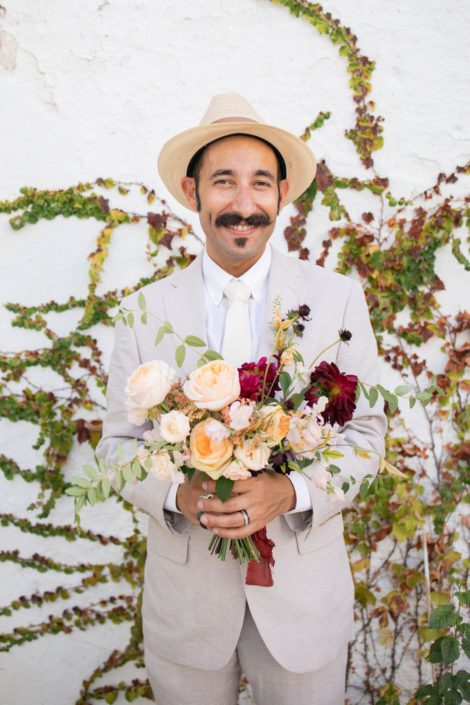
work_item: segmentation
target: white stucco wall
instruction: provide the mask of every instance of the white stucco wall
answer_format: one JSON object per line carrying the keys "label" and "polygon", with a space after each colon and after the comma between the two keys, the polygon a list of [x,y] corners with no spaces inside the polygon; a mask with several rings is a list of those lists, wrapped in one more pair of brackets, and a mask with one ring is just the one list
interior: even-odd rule
{"label": "white stucco wall", "polygon": [[[167,199],[171,207],[198,227],[197,220],[168,195],[159,179],[154,162],[161,144],[177,131],[198,123],[212,94],[232,90],[243,93],[266,119],[300,135],[320,110],[332,112],[332,117],[310,142],[318,158],[326,157],[335,174],[364,177],[365,173],[351,143],[344,138],[344,130],[351,127],[355,116],[344,61],[334,46],[311,26],[264,0],[83,0],[79,4],[52,0],[4,0],[0,12],[0,200],[16,197],[19,187],[60,188],[101,176],[126,181],[142,181]],[[438,173],[467,162],[470,152],[470,94],[468,77],[470,10],[467,0],[390,0],[325,0],[324,7],[356,33],[361,50],[377,63],[372,97],[385,121],[385,147],[374,155],[377,173],[389,177],[393,194],[411,197],[434,183]],[[0,220],[0,303],[10,301],[29,304],[86,295],[88,253],[93,249],[97,223],[58,219],[13,232],[3,216]],[[72,705],[78,697],[81,681],[108,655],[111,647],[125,645],[128,627],[100,627],[70,636],[50,636],[0,655],[0,702],[4,705]],[[147,267],[139,235],[124,229],[116,237],[100,291],[138,279]],[[8,527],[0,532],[0,548],[17,548],[26,556],[38,551],[63,562],[90,561],[89,547],[56,539],[43,540]],[[48,586],[75,584],[77,578],[17,568],[14,564],[0,564],[0,605]],[[28,468],[40,459],[40,452],[30,450],[36,433],[27,423],[12,424],[0,419],[1,451]],[[457,310],[464,302],[464,274],[449,254],[443,251],[438,255],[438,271],[449,286],[439,297],[445,313]],[[37,488],[17,480],[9,482],[0,473],[0,511],[35,518],[26,508],[35,498]],[[10,327],[11,314],[0,308],[0,350],[13,351],[39,347],[47,342],[42,334]],[[129,517],[112,503],[98,511],[84,513],[84,525],[125,536]],[[26,610],[12,619],[0,618],[0,631],[41,620],[64,606]],[[329,224],[324,208],[316,210],[309,221],[308,246],[315,252]],[[365,194],[344,196],[354,215],[369,209],[372,202]],[[72,523],[71,502],[61,499],[50,520],[59,523]],[[55,331],[68,331],[78,319],[75,312],[50,317]],[[78,472],[90,451],[82,446],[74,450],[66,473]],[[119,550],[111,547],[93,548],[93,561],[119,561]],[[54,388],[57,380],[36,370],[28,376],[33,382]],[[283,250],[282,226],[292,212],[286,208],[273,239]],[[111,332],[101,330],[99,340],[109,356]],[[454,188],[468,191],[468,178]],[[96,589],[99,598],[113,588]]]}

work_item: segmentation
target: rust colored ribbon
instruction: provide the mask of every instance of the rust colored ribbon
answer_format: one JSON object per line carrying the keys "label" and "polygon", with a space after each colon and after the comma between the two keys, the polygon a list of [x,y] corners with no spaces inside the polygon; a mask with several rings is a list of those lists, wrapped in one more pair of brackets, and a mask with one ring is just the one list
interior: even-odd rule
{"label": "rust colored ribbon", "polygon": [[246,575],[245,584],[266,587],[274,586],[271,569],[275,563],[273,556],[273,549],[275,545],[273,541],[267,537],[266,527],[256,532],[251,536],[260,553],[260,561],[249,561]]}

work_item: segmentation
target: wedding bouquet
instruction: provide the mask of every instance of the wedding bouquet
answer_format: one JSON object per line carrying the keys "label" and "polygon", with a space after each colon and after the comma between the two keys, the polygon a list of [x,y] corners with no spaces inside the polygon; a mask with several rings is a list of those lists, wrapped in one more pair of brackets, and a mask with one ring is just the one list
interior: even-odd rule
{"label": "wedding bouquet", "polygon": [[[119,493],[126,483],[142,481],[150,473],[159,479],[172,483],[183,483],[197,471],[216,481],[216,493],[223,502],[231,496],[234,482],[267,471],[285,474],[301,472],[314,462],[309,476],[334,499],[343,499],[350,482],[345,480],[342,487],[332,477],[341,471],[332,461],[344,455],[333,447],[340,436],[339,429],[353,416],[359,379],[354,375],[341,373],[335,364],[324,361],[314,366],[325,350],[320,352],[307,367],[295,343],[302,334],[310,312],[306,304],[282,317],[279,301],[275,303],[271,325],[274,336],[272,355],[253,362],[246,362],[237,369],[224,360],[215,351],[207,350],[200,356],[200,365],[183,380],[179,380],[176,372],[167,362],[157,359],[143,363],[127,378],[126,401],[128,421],[138,427],[151,420],[155,428],[143,433],[143,444],[132,443],[130,458],[119,447],[117,463],[107,466],[99,459],[98,468],[84,467],[88,478],[75,478],[75,484],[66,491],[74,497],[77,516],[83,505],[105,500],[113,489]],[[272,585],[273,543],[267,536],[265,528],[244,539],[225,539],[214,534],[209,544],[210,551],[224,560],[228,551],[242,563],[249,561],[246,584]],[[349,342],[352,335],[344,329],[336,341],[327,347]],[[205,346],[204,341],[189,335],[183,343],[195,347]],[[169,322],[165,322],[156,338],[174,332]],[[365,450],[355,449],[359,455],[370,457]],[[181,366],[181,345],[176,361]]]}

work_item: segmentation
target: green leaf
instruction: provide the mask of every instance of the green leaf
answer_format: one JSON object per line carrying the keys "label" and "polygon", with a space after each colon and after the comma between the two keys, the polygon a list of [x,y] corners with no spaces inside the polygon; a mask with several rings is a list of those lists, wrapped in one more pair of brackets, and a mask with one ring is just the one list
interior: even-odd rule
{"label": "green leaf", "polygon": [[361,382],[360,381],[358,386],[359,386],[361,391],[365,398],[369,401],[369,393],[365,385]]}
{"label": "green leaf", "polygon": [[77,497],[84,495],[87,493],[87,489],[86,489],[82,487],[73,486],[66,488],[65,493],[70,496]]}
{"label": "green leaf", "polygon": [[444,636],[438,638],[431,646],[429,656],[429,661],[432,663],[453,663],[459,656],[460,651],[457,639],[451,636]]}
{"label": "green leaf", "polygon": [[127,322],[128,326],[132,328],[134,325],[134,314],[131,312],[129,312],[127,316]]}
{"label": "green leaf", "polygon": [[449,604],[445,604],[437,607],[432,611],[429,622],[429,626],[432,628],[439,628],[455,626],[461,619],[458,614],[454,611],[453,606]]}
{"label": "green leaf", "polygon": [[98,469],[88,465],[85,465],[84,468],[83,468],[86,474],[90,479],[90,480],[94,480],[98,475]]}
{"label": "green leaf", "polygon": [[462,697],[459,692],[453,689],[448,691],[447,691],[444,696],[444,705],[460,705],[462,702]]}
{"label": "green leaf", "polygon": [[470,639],[466,637],[462,639],[462,647],[468,659],[469,657],[470,659]]}
{"label": "green leaf", "polygon": [[337,466],[333,464],[330,464],[326,469],[332,474],[339,474],[341,473],[341,469]]}
{"label": "green leaf", "polygon": [[181,345],[178,345],[175,351],[175,360],[178,367],[182,367],[183,364],[186,356],[186,348],[184,344],[179,344]]}
{"label": "green leaf", "polygon": [[184,342],[188,345],[192,347],[202,347],[206,346],[206,343],[200,338],[196,336],[190,335],[188,335],[184,340]]}
{"label": "green leaf", "polygon": [[387,400],[389,408],[392,413],[396,411],[398,407],[398,398],[394,395],[390,393],[388,398]]}
{"label": "green leaf", "polygon": [[83,477],[75,476],[72,477],[72,483],[73,481],[74,485],[88,489],[90,486],[90,480]]}
{"label": "green leaf", "polygon": [[135,478],[140,480],[141,479],[142,479],[143,472],[142,467],[139,461],[138,460],[134,460],[132,464],[132,472]]}
{"label": "green leaf", "polygon": [[359,496],[362,500],[363,499],[365,498],[368,492],[369,488],[369,484],[367,480],[363,480],[361,483],[359,491]]}
{"label": "green leaf", "polygon": [[147,312],[143,312],[140,318],[142,324],[145,325],[146,325],[148,320],[147,316]]}
{"label": "green leaf", "polygon": [[229,479],[222,476],[217,480],[216,485],[216,493],[223,503],[230,498],[234,484],[234,481]]}
{"label": "green leaf", "polygon": [[74,510],[77,515],[85,505],[86,503],[86,497],[87,496],[83,495],[79,497],[75,497]]}
{"label": "green leaf", "polygon": [[455,683],[464,698],[468,702],[470,702],[470,673],[463,670],[459,670],[455,676]]}
{"label": "green leaf", "polygon": [[139,308],[143,311],[147,310],[146,309],[146,302],[144,294],[141,292],[139,292],[138,298],[138,302]]}
{"label": "green leaf", "polygon": [[165,330],[166,333],[174,333],[174,330],[170,322],[168,321],[164,321],[163,326]]}
{"label": "green leaf", "polygon": [[289,388],[290,388],[292,380],[290,375],[287,371],[282,371],[279,377],[279,382],[282,390],[284,394],[284,396],[287,396]]}
{"label": "green leaf", "polygon": [[375,387],[371,387],[369,391],[369,404],[372,409],[375,405],[377,401],[378,397],[378,392],[376,388]]}
{"label": "green leaf", "polygon": [[132,472],[132,468],[130,463],[125,465],[122,469],[122,475],[125,481],[128,482],[132,482],[134,478],[134,476]]}
{"label": "green leaf", "polygon": [[414,397],[410,397],[409,400],[409,408],[413,408],[415,406],[416,402],[416,398]]}
{"label": "green leaf", "polygon": [[104,499],[108,499],[111,489],[111,483],[109,479],[105,476],[101,481],[101,488]]}
{"label": "green leaf", "polygon": [[466,591],[461,591],[456,593],[456,596],[460,604],[463,605],[469,606],[470,604],[470,590],[464,590]]}
{"label": "green leaf", "polygon": [[204,356],[207,360],[211,361],[219,359],[223,359],[221,355],[216,351],[211,349],[209,349],[205,351]]}
{"label": "green leaf", "polygon": [[165,327],[163,324],[159,329],[156,335],[154,343],[155,346],[159,345],[162,340],[167,332]]}
{"label": "green leaf", "polygon": [[398,396],[403,396],[410,392],[411,391],[415,388],[411,385],[400,385],[395,388],[394,393]]}
{"label": "green leaf", "polygon": [[96,491],[92,486],[87,492],[87,496],[90,503],[90,504],[94,505],[96,503],[97,499]]}

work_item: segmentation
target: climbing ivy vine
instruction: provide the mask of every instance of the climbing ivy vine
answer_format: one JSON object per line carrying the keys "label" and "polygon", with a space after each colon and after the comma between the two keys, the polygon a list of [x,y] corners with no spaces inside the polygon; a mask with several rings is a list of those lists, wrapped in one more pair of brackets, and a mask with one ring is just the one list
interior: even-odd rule
{"label": "climbing ivy vine", "polygon": [[[325,160],[319,163],[316,179],[297,201],[284,235],[292,254],[361,278],[383,361],[423,402],[405,414],[386,404],[389,418],[388,457],[408,478],[406,482],[380,475],[371,492],[346,513],[345,532],[356,589],[357,634],[351,646],[348,667],[348,690],[351,704],[359,692],[363,702],[380,705],[451,704],[469,700],[469,674],[457,665],[460,656],[470,657],[470,627],[464,618],[470,599],[467,581],[470,561],[462,552],[470,523],[461,508],[468,499],[470,445],[468,441],[470,380],[465,376],[470,354],[470,314],[462,309],[449,316],[441,313],[437,295],[446,285],[435,271],[439,251],[448,250],[463,269],[470,269],[465,253],[470,225],[470,196],[453,195],[453,184],[469,179],[470,163],[458,165],[450,174],[438,174],[435,185],[409,200],[391,194],[388,177],[376,173],[372,154],[383,146],[383,122],[369,96],[375,63],[362,54],[353,33],[319,5],[302,0],[272,0],[307,22],[335,45],[348,71],[356,121],[346,132],[369,176],[365,180],[335,174]],[[107,378],[94,327],[110,325],[120,299],[141,286],[187,266],[201,243],[191,226],[144,184],[121,183],[107,177],[59,190],[22,189],[15,201],[0,201],[0,209],[20,238],[22,229],[59,217],[93,220],[97,223],[96,247],[89,255],[87,296],[26,306],[11,301],[3,304],[12,315],[11,325],[44,334],[47,345],[17,353],[0,352],[0,417],[11,422],[27,421],[38,430],[34,448],[42,453],[42,460],[32,468],[20,467],[14,459],[0,452],[0,468],[6,479],[34,484],[38,491],[25,519],[8,512],[0,515],[2,526],[47,538],[59,536],[71,542],[120,547],[122,561],[65,564],[43,554],[22,555],[16,550],[0,550],[0,561],[58,575],[55,588],[21,596],[0,607],[0,615],[8,617],[34,606],[56,602],[60,610],[43,622],[13,628],[0,634],[0,651],[8,651],[45,636],[89,629],[96,624],[129,622],[130,640],[122,650],[116,650],[84,680],[74,705],[90,705],[100,700],[112,704],[121,692],[129,700],[152,696],[146,677],[104,686],[99,680],[129,662],[144,668],[140,616],[145,544],[134,508],[119,499],[122,509],[130,514],[132,530],[123,538],[48,521],[52,511],[68,486],[65,470],[72,448],[83,443],[95,448],[100,436]],[[146,254],[152,273],[120,289],[99,293],[104,268],[117,228],[144,224],[147,230]],[[327,209],[331,225],[314,257],[307,230],[308,216],[315,209]],[[343,194],[350,190],[367,192],[376,204],[356,219],[349,213]],[[55,333],[47,316],[75,310],[80,318],[73,332],[63,336]],[[36,367],[53,371],[62,381],[54,392],[36,387],[27,376]],[[309,141],[331,116],[325,109],[312,122],[301,137]],[[125,195],[139,191],[144,205],[140,213],[123,207]],[[430,341],[439,347],[442,355],[439,369],[432,369],[426,357]],[[95,601],[93,587],[109,584],[115,587],[112,597]],[[434,377],[438,386],[429,400],[424,391]],[[414,432],[414,418],[427,430],[422,438]],[[413,689],[408,684],[410,658],[415,668]],[[73,584],[62,585],[61,576],[75,576]]]}

